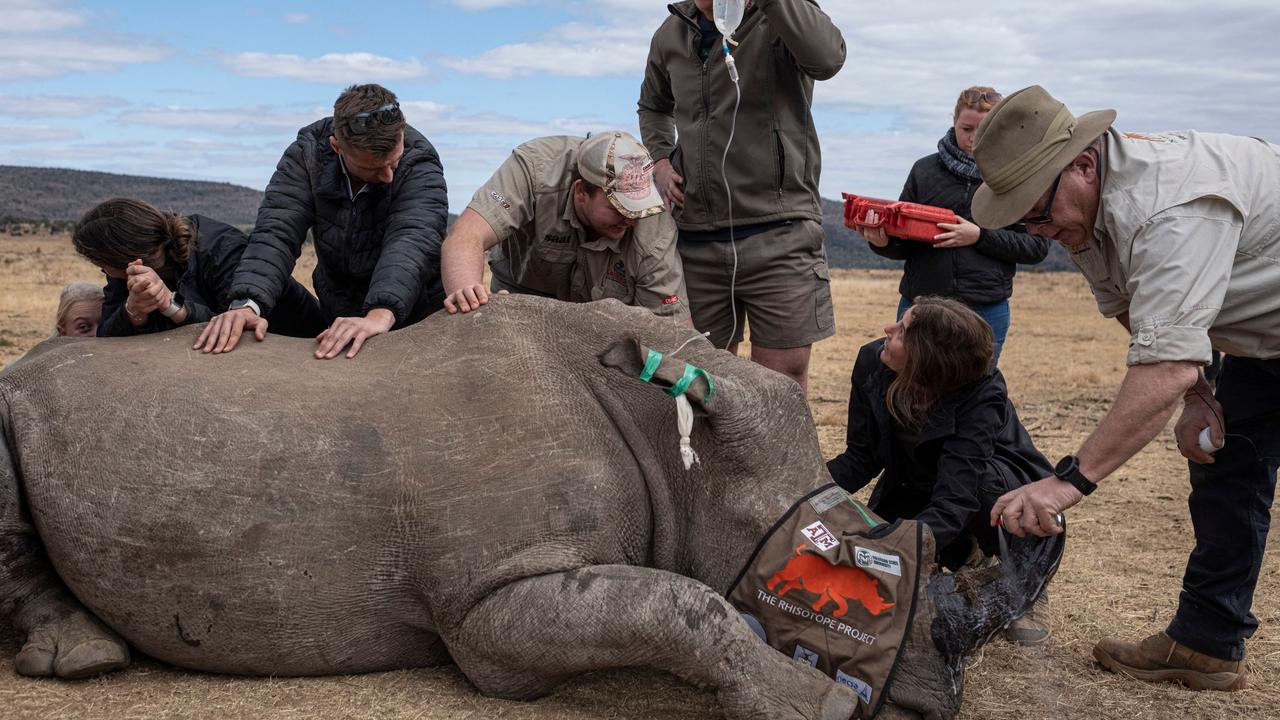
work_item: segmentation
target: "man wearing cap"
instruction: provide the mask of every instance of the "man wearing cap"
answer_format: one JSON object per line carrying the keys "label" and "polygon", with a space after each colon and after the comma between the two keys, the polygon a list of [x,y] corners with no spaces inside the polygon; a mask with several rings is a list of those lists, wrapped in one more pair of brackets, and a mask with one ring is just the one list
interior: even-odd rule
{"label": "man wearing cap", "polygon": [[[1189,131],[1157,134],[1123,133],[1111,128],[1115,111],[1097,111],[1078,117],[1036,85],[1009,96],[989,113],[977,131],[974,155],[985,181],[972,202],[975,220],[984,227],[1000,227],[1021,219],[1032,232],[1061,241],[1086,277],[1104,316],[1117,318],[1131,334],[1127,372],[1111,410],[1075,454],[1061,459],[1052,475],[999,498],[990,517],[1017,535],[1061,533],[1054,514],[1074,505],[1161,432],[1180,399],[1184,407],[1174,430],[1180,452],[1190,460],[1190,510],[1197,543],[1187,563],[1178,609],[1167,630],[1135,643],[1106,638],[1094,647],[1094,657],[1107,668],[1145,680],[1176,680],[1196,689],[1236,690],[1245,686],[1244,642],[1259,624],[1250,610],[1266,542],[1280,447],[1280,237],[1280,147],[1254,138]],[[1214,394],[1202,373],[1215,349],[1226,354]],[[1199,438],[1204,428],[1214,450],[1202,449]]]}
{"label": "man wearing cap", "polygon": [[482,282],[484,254],[487,249],[493,275],[492,290],[535,294],[571,302],[584,302],[612,298],[686,321],[688,317],[682,268],[675,244],[675,226],[665,211],[652,177],[653,162],[643,146],[625,131],[606,131],[588,137],[554,136],[535,139],[520,145],[479,190],[453,226],[443,245],[442,264],[447,312],[469,312],[488,302],[488,292]]}
{"label": "man wearing cap", "polygon": [[230,291],[230,310],[213,318],[194,346],[213,353],[231,352],[246,329],[263,341],[267,331],[267,319],[281,295],[310,231],[318,260],[312,278],[318,301],[304,317],[291,319],[317,335],[316,358],[334,358],[350,345],[346,358],[354,357],[368,338],[417,322],[441,307],[440,247],[448,217],[448,202],[441,162],[431,142],[406,123],[395,94],[378,84],[349,86],[335,102],[333,115],[303,128],[282,157],[267,187],[249,243],[237,267]]}

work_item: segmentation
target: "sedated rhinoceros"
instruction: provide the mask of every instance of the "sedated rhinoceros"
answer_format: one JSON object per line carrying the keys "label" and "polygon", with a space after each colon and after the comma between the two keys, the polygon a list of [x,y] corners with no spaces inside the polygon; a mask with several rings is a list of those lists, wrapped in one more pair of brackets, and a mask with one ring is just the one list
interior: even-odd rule
{"label": "sedated rhinoceros", "polygon": [[[315,361],[308,341],[274,336],[218,357],[189,351],[197,329],[126,339],[50,343],[0,375],[0,611],[29,637],[15,664],[23,674],[81,677],[127,664],[125,648],[103,624],[142,652],[178,666],[221,673],[288,675],[355,673],[455,662],[482,694],[513,699],[537,698],[576,674],[601,668],[654,666],[714,692],[728,718],[848,718],[858,707],[853,692],[763,644],[722,596],[769,526],[805,493],[829,481],[805,398],[793,382],[695,339],[659,367],[657,384],[672,385],[688,360],[715,377],[712,397],[699,379],[690,394],[699,411],[691,441],[701,461],[686,472],[679,457],[674,403],[660,388],[637,379],[648,347],[671,353],[694,335],[689,328],[615,302],[574,305],[527,297],[500,297],[471,315],[436,317],[371,342],[354,361]],[[929,577],[882,717],[952,717],[960,707],[961,659],[1025,608],[1060,558],[1060,544],[1018,545],[1007,567]]]}

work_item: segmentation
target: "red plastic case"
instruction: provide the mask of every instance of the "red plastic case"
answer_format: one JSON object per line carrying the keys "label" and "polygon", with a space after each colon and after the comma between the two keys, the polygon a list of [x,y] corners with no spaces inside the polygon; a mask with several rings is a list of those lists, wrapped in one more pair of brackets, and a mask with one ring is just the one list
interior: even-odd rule
{"label": "red plastic case", "polygon": [[[958,219],[953,211],[929,205],[867,197],[842,192],[845,203],[845,225],[856,230],[862,227],[882,227],[889,236],[931,243],[936,243],[935,236],[944,232],[936,223],[955,223]],[[878,217],[876,222],[866,222],[868,211],[874,211]]]}

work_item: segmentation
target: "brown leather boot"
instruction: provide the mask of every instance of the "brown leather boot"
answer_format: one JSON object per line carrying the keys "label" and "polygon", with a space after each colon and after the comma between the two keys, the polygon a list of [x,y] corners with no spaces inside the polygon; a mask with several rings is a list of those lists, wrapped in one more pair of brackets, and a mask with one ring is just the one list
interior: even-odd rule
{"label": "brown leather boot", "polygon": [[1104,638],[1093,648],[1093,657],[1106,669],[1141,680],[1179,682],[1194,690],[1217,690],[1230,691],[1243,689],[1246,684],[1246,671],[1244,662],[1218,659],[1195,651],[1176,642],[1165,633],[1161,632],[1143,639],[1140,643],[1123,642],[1112,638]]}

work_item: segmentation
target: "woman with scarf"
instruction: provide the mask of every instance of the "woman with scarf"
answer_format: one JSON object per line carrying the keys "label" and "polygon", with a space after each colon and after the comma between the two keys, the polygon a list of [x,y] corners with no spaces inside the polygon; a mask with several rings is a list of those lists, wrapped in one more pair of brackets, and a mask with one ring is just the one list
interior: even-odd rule
{"label": "woman with scarf", "polygon": [[880,228],[859,228],[874,252],[885,257],[906,261],[900,289],[899,319],[912,304],[912,299],[923,294],[956,298],[975,310],[992,327],[995,336],[992,363],[997,363],[1010,323],[1009,299],[1017,264],[1035,264],[1046,258],[1050,245],[1049,239],[1027,233],[1020,223],[1001,229],[981,229],[971,221],[970,201],[983,181],[971,153],[975,135],[982,118],[1002,97],[991,87],[975,86],[962,91],[954,108],[953,125],[939,142],[937,152],[915,162],[899,199],[953,210],[960,219],[956,224],[940,223],[935,244],[890,237]]}

